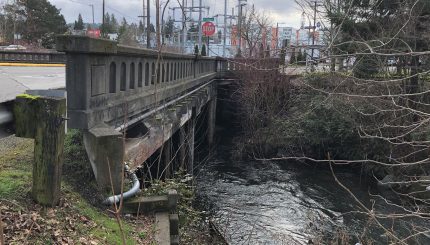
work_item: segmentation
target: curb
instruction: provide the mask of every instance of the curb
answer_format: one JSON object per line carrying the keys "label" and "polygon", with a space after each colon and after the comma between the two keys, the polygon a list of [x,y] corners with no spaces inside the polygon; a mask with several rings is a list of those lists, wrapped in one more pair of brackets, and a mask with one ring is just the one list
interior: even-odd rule
{"label": "curb", "polygon": [[7,66],[24,67],[64,67],[67,65],[63,64],[44,64],[26,63],[0,63],[0,66]]}

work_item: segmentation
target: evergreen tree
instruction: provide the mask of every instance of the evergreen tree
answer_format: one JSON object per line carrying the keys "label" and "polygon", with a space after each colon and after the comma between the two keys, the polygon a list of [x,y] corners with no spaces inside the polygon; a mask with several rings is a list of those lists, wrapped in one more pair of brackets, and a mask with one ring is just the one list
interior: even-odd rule
{"label": "evergreen tree", "polygon": [[74,30],[83,30],[84,28],[84,23],[81,15],[79,12],[78,18],[77,22],[76,20],[74,26]]}
{"label": "evergreen tree", "polygon": [[152,33],[155,33],[155,28],[153,24],[151,22],[149,27],[150,29],[151,34]]}
{"label": "evergreen tree", "polygon": [[194,54],[197,55],[199,54],[199,49],[197,43],[194,48]]}
{"label": "evergreen tree", "polygon": [[204,44],[202,44],[201,56],[206,56],[207,55],[206,50],[206,45]]}
{"label": "evergreen tree", "polygon": [[143,35],[145,33],[145,29],[142,21],[140,19],[138,29],[138,33],[139,35]]}
{"label": "evergreen tree", "polygon": [[169,16],[168,20],[165,24],[163,30],[164,28],[164,36],[167,38],[171,38],[169,37],[173,36],[174,26],[174,20]]}
{"label": "evergreen tree", "polygon": [[[17,32],[22,34],[24,40],[30,43],[35,43],[42,39],[45,35],[62,34],[67,30],[66,22],[63,15],[60,14],[60,10],[55,7],[47,0],[19,0],[12,4],[5,5],[5,11],[13,11],[5,14],[14,16],[15,21],[15,28]],[[46,45],[52,45],[52,40],[51,43],[47,43]]]}
{"label": "evergreen tree", "polygon": [[118,31],[118,22],[114,14],[112,12],[110,20],[110,24],[112,29],[112,33],[117,33]]}
{"label": "evergreen tree", "polygon": [[118,33],[118,40],[121,40],[125,34],[128,28],[128,24],[125,18],[123,18],[121,25],[119,28]]}

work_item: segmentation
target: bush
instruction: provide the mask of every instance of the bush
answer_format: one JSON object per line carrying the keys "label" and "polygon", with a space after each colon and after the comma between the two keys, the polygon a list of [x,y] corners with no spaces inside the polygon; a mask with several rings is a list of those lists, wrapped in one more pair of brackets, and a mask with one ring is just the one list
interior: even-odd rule
{"label": "bush", "polygon": [[370,55],[365,55],[361,56],[358,56],[356,61],[354,65],[353,72],[354,76],[358,78],[370,78],[376,75],[379,71],[381,66],[381,62],[376,56]]}

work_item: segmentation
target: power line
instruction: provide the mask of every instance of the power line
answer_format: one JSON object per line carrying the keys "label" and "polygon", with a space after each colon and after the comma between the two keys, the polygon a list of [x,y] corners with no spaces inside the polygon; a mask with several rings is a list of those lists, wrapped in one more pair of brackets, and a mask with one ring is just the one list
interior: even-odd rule
{"label": "power line", "polygon": [[[137,21],[138,24],[140,20],[135,18],[120,11],[115,8],[111,7],[106,3],[105,6],[106,8],[119,14],[124,17],[126,17],[132,20]],[[95,3],[94,2],[93,0],[89,0],[91,1],[91,4],[85,3],[80,2],[75,0],[67,0],[74,3],[85,5],[88,6],[92,6],[90,5]]]}

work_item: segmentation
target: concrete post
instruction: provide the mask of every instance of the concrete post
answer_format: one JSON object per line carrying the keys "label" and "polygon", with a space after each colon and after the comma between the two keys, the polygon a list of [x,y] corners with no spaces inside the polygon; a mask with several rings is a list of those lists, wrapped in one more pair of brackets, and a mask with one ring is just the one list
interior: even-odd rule
{"label": "concrete post", "polygon": [[208,102],[208,111],[207,120],[208,118],[207,125],[208,129],[207,134],[207,142],[210,147],[213,144],[214,140],[215,131],[216,123],[216,108],[217,100],[216,95],[213,99]]}

